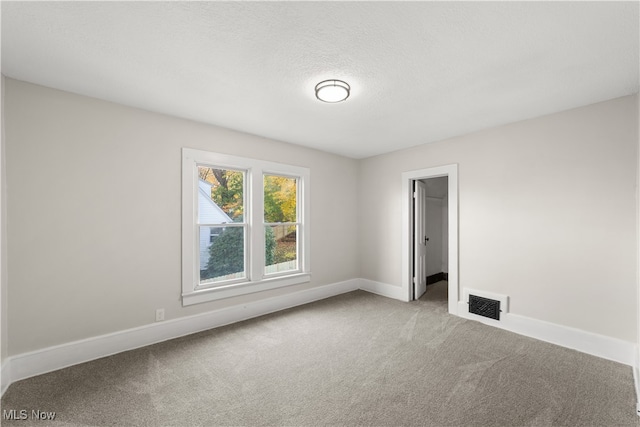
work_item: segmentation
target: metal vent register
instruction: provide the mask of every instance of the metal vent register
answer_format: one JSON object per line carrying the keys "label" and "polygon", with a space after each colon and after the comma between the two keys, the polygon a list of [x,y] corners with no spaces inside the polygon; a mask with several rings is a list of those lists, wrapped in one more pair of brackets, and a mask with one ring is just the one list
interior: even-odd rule
{"label": "metal vent register", "polygon": [[500,320],[500,301],[481,297],[474,295],[469,294],[469,313],[470,313],[497,320]]}

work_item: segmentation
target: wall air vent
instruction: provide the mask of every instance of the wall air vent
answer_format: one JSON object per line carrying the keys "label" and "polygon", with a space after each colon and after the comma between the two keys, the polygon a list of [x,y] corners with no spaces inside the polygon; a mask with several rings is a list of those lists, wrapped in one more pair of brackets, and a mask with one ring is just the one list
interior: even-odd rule
{"label": "wall air vent", "polygon": [[470,313],[497,320],[500,320],[500,301],[469,294],[469,298],[468,302],[469,306],[469,313]]}

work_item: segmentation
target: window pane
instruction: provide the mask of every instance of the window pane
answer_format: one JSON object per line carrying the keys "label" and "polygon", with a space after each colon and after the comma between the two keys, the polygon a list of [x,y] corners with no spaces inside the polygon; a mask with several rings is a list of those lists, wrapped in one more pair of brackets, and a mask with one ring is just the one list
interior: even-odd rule
{"label": "window pane", "polygon": [[243,204],[244,174],[242,171],[221,169],[202,166],[198,166],[199,181],[198,202],[198,220],[200,224],[219,224],[235,222],[243,222],[244,208]]}
{"label": "window pane", "polygon": [[245,272],[245,259],[244,255],[245,239],[245,226],[229,227],[218,227],[200,226],[200,284],[203,285],[246,277]]}
{"label": "window pane", "polygon": [[264,220],[266,223],[285,222],[297,222],[297,199],[296,195],[297,189],[297,179],[295,178],[270,175],[264,175]]}
{"label": "window pane", "polygon": [[266,264],[265,273],[269,274],[289,271],[298,269],[297,242],[297,225],[273,225],[265,227],[265,258]]}

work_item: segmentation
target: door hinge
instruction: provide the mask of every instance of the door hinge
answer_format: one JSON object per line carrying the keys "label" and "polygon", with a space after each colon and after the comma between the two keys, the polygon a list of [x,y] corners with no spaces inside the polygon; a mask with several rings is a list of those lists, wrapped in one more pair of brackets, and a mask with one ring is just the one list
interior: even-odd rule
{"label": "door hinge", "polygon": [[414,285],[416,282],[416,277],[413,277],[412,281]]}
{"label": "door hinge", "polygon": [[413,193],[413,197],[414,199],[417,198],[417,192],[414,191]]}

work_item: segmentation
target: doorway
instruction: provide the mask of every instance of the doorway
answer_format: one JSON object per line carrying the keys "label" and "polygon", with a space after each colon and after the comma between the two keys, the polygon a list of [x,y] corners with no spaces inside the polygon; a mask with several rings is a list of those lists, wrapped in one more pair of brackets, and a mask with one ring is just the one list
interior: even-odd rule
{"label": "doorway", "polygon": [[414,276],[416,285],[414,287],[414,299],[447,300],[448,254],[448,176],[442,176],[418,180],[414,180],[414,211],[413,220]]}
{"label": "doorway", "polygon": [[457,164],[402,173],[403,187],[403,207],[402,211],[403,233],[403,249],[402,253],[403,269],[403,279],[402,288],[407,301],[418,299],[426,290],[428,284],[438,282],[446,277],[447,283],[438,286],[446,286],[449,313],[457,315],[458,295],[458,205],[457,182]]}

